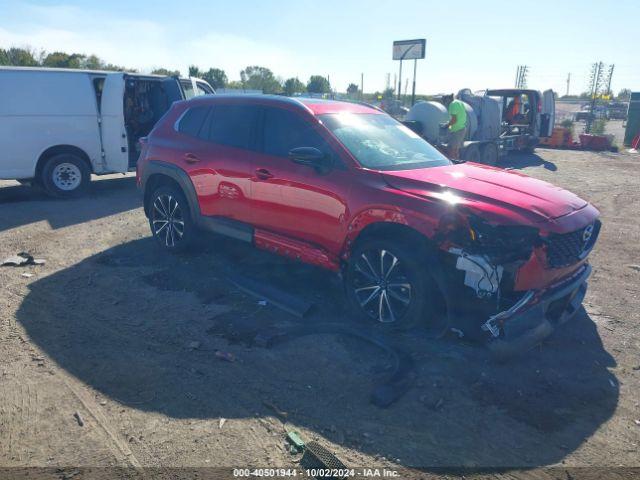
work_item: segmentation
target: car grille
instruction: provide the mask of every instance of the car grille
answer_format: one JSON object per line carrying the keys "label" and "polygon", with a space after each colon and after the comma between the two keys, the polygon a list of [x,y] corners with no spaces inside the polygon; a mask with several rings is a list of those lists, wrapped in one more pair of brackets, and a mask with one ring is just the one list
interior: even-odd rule
{"label": "car grille", "polygon": [[558,268],[570,265],[585,257],[593,247],[597,239],[601,224],[599,220],[576,231],[564,234],[551,234],[545,241],[547,247],[546,251],[548,264],[550,268]]}

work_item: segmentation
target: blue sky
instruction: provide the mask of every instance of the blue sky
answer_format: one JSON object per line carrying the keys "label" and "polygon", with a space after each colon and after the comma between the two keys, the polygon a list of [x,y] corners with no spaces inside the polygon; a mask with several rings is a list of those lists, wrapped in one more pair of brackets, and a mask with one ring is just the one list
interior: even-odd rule
{"label": "blue sky", "polygon": [[[335,89],[343,92],[350,82],[358,83],[363,72],[365,92],[380,90],[385,87],[388,72],[392,82],[399,63],[391,60],[392,40],[427,38],[427,58],[418,62],[417,92],[426,93],[513,86],[517,64],[526,64],[530,67],[529,86],[540,89],[552,88],[565,93],[567,73],[571,73],[571,94],[586,90],[590,65],[598,60],[615,65],[613,91],[626,87],[640,91],[640,62],[638,52],[640,44],[640,3],[636,0],[622,0],[613,2],[575,1],[500,2],[496,1],[333,1],[282,0],[262,1],[123,1],[26,1],[0,0],[0,47],[27,46],[37,50],[95,53],[110,62],[148,71],[159,66],[186,71],[188,65],[223,67],[230,79],[239,79],[239,71],[247,65],[266,65],[282,78],[296,76],[305,81],[312,74],[328,75]],[[411,75],[413,64],[404,62],[403,76]]]}

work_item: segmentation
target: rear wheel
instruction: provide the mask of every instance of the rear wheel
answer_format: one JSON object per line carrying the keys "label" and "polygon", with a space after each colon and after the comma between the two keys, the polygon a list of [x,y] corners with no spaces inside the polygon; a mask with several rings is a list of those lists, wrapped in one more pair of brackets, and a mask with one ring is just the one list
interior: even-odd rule
{"label": "rear wheel", "polygon": [[345,273],[345,289],[351,308],[359,317],[376,324],[393,329],[404,329],[412,327],[422,320],[427,320],[430,316],[429,301],[430,295],[429,288],[433,288],[428,272],[418,250],[402,243],[376,239],[364,240],[355,247]]}
{"label": "rear wheel", "polygon": [[488,165],[493,166],[497,165],[498,161],[498,149],[496,144],[492,143],[488,143],[483,146],[481,153],[481,157],[482,163]]}
{"label": "rear wheel", "polygon": [[481,160],[480,150],[477,144],[472,144],[465,148],[463,155],[463,160],[470,162],[479,163]]}
{"label": "rear wheel", "polygon": [[58,197],[65,198],[73,197],[81,195],[87,188],[90,182],[91,172],[86,162],[78,156],[73,154],[60,154],[52,157],[47,160],[42,169],[40,177],[40,182],[48,194]]}
{"label": "rear wheel", "polygon": [[181,191],[175,187],[165,185],[158,188],[150,195],[148,209],[151,232],[158,243],[166,250],[172,252],[182,252],[192,245],[195,234],[195,229],[189,213],[189,206],[185,197]]}

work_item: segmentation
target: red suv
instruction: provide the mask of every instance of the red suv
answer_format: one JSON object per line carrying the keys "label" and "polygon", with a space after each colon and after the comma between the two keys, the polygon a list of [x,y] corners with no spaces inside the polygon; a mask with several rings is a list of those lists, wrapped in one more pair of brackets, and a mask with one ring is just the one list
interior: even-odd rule
{"label": "red suv", "polygon": [[220,233],[288,257],[342,273],[348,300],[358,314],[374,322],[402,328],[444,317],[448,326],[467,336],[486,339],[496,353],[508,353],[532,346],[551,333],[553,326],[569,318],[581,305],[590,271],[587,259],[599,232],[598,210],[570,192],[521,174],[470,163],[455,164],[406,127],[378,109],[366,105],[313,99],[245,95],[241,96],[207,96],[175,103],[143,142],[136,180],[144,192],[144,207],[154,237],[166,251],[184,251],[201,229]]}

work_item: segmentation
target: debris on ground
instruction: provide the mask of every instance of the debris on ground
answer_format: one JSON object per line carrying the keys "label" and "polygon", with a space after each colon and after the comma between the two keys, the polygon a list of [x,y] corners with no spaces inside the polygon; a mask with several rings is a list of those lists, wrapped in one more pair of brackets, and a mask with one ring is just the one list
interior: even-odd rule
{"label": "debris on ground", "polygon": [[636,264],[631,264],[626,266],[631,269],[636,271],[640,271],[640,265]]}
{"label": "debris on ground", "polygon": [[75,411],[73,415],[77,422],[80,427],[84,426],[84,422],[85,423],[82,417],[78,411]]}
{"label": "debris on ground", "polygon": [[222,416],[219,420],[219,429],[222,429],[224,425],[226,422],[226,418],[222,418]]}
{"label": "debris on ground", "polygon": [[286,439],[290,446],[290,451],[292,454],[296,453],[300,453],[304,451],[305,447],[305,443],[304,442],[297,431],[288,431],[286,437]]}
{"label": "debris on ground", "polygon": [[30,273],[25,272],[21,274],[21,276],[26,278],[30,278],[34,275],[31,273]]}
{"label": "debris on ground", "polygon": [[[336,456],[324,447],[315,441],[310,441],[306,446],[303,457],[300,460],[300,464],[303,468],[311,470],[317,469],[320,470],[343,471],[347,469],[346,465],[339,460]],[[339,478],[341,477],[334,476],[333,478]],[[314,477],[317,478],[324,478],[322,477]]]}
{"label": "debris on ground", "polygon": [[235,362],[236,358],[232,353],[218,350],[216,350],[214,354],[216,358],[229,362]]}
{"label": "debris on ground", "polygon": [[21,252],[16,255],[10,256],[6,258],[2,262],[1,266],[10,266],[19,267],[29,265],[45,265],[45,259],[37,259],[33,257],[33,256],[26,252]]}
{"label": "debris on ground", "polygon": [[264,405],[273,411],[276,415],[277,416],[283,419],[287,418],[288,414],[287,412],[280,409],[274,404],[271,402],[263,400],[263,405]]}

